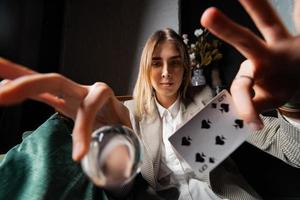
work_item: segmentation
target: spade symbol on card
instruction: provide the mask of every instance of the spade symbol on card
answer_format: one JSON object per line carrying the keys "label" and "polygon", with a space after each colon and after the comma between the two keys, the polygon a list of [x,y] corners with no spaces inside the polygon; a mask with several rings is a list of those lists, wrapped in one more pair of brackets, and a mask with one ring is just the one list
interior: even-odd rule
{"label": "spade symbol on card", "polygon": [[227,139],[223,136],[216,136],[215,140],[215,144],[218,145],[224,145],[225,143],[225,141],[223,140]]}
{"label": "spade symbol on card", "polygon": [[233,126],[236,128],[243,128],[243,120],[239,119],[237,119],[234,121],[235,123]]}
{"label": "spade symbol on card", "polygon": [[208,120],[202,120],[202,124],[201,128],[208,129],[212,126],[209,125],[212,123]]}
{"label": "spade symbol on card", "polygon": [[224,112],[229,112],[229,104],[225,103],[223,103],[219,106],[221,107],[220,111],[223,113]]}
{"label": "spade symbol on card", "polygon": [[185,135],[182,139],[182,144],[181,142],[182,146],[190,146],[191,144],[192,139],[188,136],[189,137],[185,137]]}
{"label": "spade symbol on card", "polygon": [[217,107],[217,103],[212,103],[211,106],[212,108],[216,109]]}
{"label": "spade symbol on card", "polygon": [[215,158],[211,157],[209,159],[210,164],[211,163],[215,163]]}
{"label": "spade symbol on card", "polygon": [[201,163],[205,162],[205,158],[206,156],[202,151],[201,155],[200,153],[196,153],[195,157],[196,156],[195,162],[196,161],[197,162],[201,162]]}

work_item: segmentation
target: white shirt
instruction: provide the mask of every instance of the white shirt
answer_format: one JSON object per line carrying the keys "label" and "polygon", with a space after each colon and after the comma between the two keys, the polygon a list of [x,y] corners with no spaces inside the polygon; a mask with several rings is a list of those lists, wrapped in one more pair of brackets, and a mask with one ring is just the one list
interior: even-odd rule
{"label": "white shirt", "polygon": [[[156,101],[157,109],[158,107],[159,114],[162,119],[163,125],[163,136],[162,155],[161,160],[173,173],[171,176],[171,184],[176,185],[180,193],[179,200],[202,200],[200,199],[209,200],[221,200],[211,189],[206,182],[201,181],[197,179],[194,173],[187,163],[174,151],[168,139],[172,135],[182,122],[182,110],[180,102],[180,98],[179,98],[167,109],[162,106]],[[163,188],[159,189],[164,189],[168,187]]]}

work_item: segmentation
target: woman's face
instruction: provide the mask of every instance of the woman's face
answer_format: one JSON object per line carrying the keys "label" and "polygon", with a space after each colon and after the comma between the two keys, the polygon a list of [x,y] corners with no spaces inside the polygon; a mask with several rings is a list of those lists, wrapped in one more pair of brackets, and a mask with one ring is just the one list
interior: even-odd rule
{"label": "woman's face", "polygon": [[150,73],[150,78],[152,86],[155,90],[157,99],[161,105],[165,107],[169,107],[172,103],[176,101],[183,78],[184,70],[180,54],[176,47],[174,43],[169,41],[164,42],[159,44],[153,52]]}

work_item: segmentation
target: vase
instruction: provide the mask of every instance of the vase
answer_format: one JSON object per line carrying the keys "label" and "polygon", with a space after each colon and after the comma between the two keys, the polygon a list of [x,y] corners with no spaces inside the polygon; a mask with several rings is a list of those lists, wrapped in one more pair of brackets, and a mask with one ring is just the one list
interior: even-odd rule
{"label": "vase", "polygon": [[201,86],[206,84],[206,80],[204,75],[203,74],[203,69],[195,68],[197,69],[193,69],[192,73],[192,77],[191,82],[192,86]]}

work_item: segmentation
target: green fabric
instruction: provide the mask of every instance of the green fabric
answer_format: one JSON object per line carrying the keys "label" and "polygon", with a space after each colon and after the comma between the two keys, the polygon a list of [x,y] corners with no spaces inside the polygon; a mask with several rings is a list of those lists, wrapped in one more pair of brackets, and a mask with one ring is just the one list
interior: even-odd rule
{"label": "green fabric", "polygon": [[71,157],[72,144],[71,131],[73,126],[72,122],[64,118],[57,114],[50,118],[36,130],[30,134],[26,133],[23,138],[23,142],[11,149],[0,163],[0,199],[18,199],[22,200],[59,199],[85,200],[96,199],[107,199],[106,195],[101,189],[94,187],[83,173],[79,164],[74,162]]}

